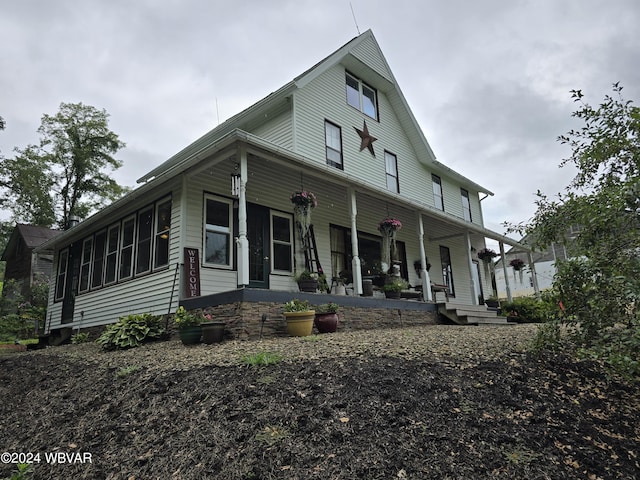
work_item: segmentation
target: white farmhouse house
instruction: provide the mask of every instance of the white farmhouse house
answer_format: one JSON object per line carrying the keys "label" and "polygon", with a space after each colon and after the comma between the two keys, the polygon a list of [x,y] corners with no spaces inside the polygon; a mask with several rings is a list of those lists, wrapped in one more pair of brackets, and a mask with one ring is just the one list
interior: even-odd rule
{"label": "white farmhouse house", "polygon": [[[189,307],[235,305],[236,311],[251,302],[278,302],[299,295],[295,275],[306,267],[322,266],[329,280],[341,272],[349,272],[351,296],[335,298],[347,306],[380,308],[436,311],[431,284],[446,285],[449,302],[476,306],[482,297],[491,295],[491,282],[472,253],[485,246],[485,237],[513,246],[518,243],[484,227],[480,198],[493,193],[438,162],[407,103],[372,32],[367,30],[287,84],[213,129],[139,179],[140,187],[47,243],[55,252],[47,325],[47,330],[96,326],[115,322],[119,316],[135,313],[167,314],[182,304]],[[401,222],[394,256],[401,276],[414,286],[423,286],[422,301],[383,300],[361,297],[363,282],[382,258],[379,223],[388,216]],[[291,195],[301,191],[314,192],[318,202],[311,215],[315,245],[312,262],[303,257]],[[244,333],[256,334],[247,326]]]}

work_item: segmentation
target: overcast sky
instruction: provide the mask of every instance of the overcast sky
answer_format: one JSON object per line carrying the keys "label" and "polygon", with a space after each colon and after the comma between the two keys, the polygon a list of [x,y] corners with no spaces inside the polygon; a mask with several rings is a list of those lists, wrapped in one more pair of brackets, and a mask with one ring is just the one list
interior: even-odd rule
{"label": "overcast sky", "polygon": [[496,193],[483,201],[485,226],[503,234],[502,221],[521,222],[533,216],[536,189],[554,195],[570,182],[574,172],[557,166],[571,152],[555,139],[577,125],[571,114],[578,106],[570,99],[570,89],[581,89],[589,103],[599,105],[615,81],[621,83],[625,97],[640,103],[640,1],[634,0],[350,0],[237,0],[0,0],[0,115],[6,120],[6,130],[0,133],[0,153],[9,158],[14,148],[38,143],[37,129],[43,114],[56,114],[61,102],[83,102],[109,112],[111,128],[128,146],[117,155],[125,164],[114,176],[126,186],[218,124],[274,91],[356,36],[371,28],[409,104],[439,161]]}

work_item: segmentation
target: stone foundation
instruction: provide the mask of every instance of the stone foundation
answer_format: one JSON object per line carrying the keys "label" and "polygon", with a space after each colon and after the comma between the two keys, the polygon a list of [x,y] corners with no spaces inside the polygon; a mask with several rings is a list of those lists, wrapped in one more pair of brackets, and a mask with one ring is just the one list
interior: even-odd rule
{"label": "stone foundation", "polygon": [[[281,303],[259,302],[236,302],[227,304],[207,307],[206,311],[212,315],[215,320],[226,322],[225,339],[257,339],[261,337],[266,338],[277,336],[288,336]],[[338,311],[340,321],[338,331],[359,330],[437,324],[437,313],[430,311],[378,308],[370,308],[343,306]]]}

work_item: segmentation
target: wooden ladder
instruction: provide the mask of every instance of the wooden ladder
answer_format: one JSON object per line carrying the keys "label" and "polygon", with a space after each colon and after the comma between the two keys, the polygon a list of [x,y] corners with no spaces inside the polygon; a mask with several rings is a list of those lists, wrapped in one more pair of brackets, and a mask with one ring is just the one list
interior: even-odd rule
{"label": "wooden ladder", "polygon": [[303,248],[305,260],[305,268],[311,272],[317,272],[319,275],[324,273],[318,257],[317,247],[313,225],[310,225],[307,233],[305,237],[303,237]]}

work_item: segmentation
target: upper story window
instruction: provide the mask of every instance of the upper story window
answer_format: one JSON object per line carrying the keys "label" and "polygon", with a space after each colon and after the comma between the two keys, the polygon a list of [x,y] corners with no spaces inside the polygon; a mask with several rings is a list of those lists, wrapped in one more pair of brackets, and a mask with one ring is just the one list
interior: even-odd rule
{"label": "upper story window", "polygon": [[472,220],[470,203],[468,191],[462,188],[461,189],[461,196],[463,211],[463,216],[465,220],[471,222]]}
{"label": "upper story window", "polygon": [[341,132],[341,128],[338,126],[328,121],[325,121],[325,132],[326,154],[326,160],[328,165],[341,169],[343,169],[342,149]]}
{"label": "upper story window", "polygon": [[385,151],[385,159],[386,179],[387,189],[395,193],[399,193],[399,184],[398,173],[397,156],[389,152]]}
{"label": "upper story window", "polygon": [[442,185],[441,179],[439,176],[432,174],[432,183],[434,199],[434,206],[440,210],[444,211],[444,205]]}
{"label": "upper story window", "polygon": [[377,94],[376,90],[349,73],[346,73],[346,93],[347,103],[372,118],[378,120]]}

